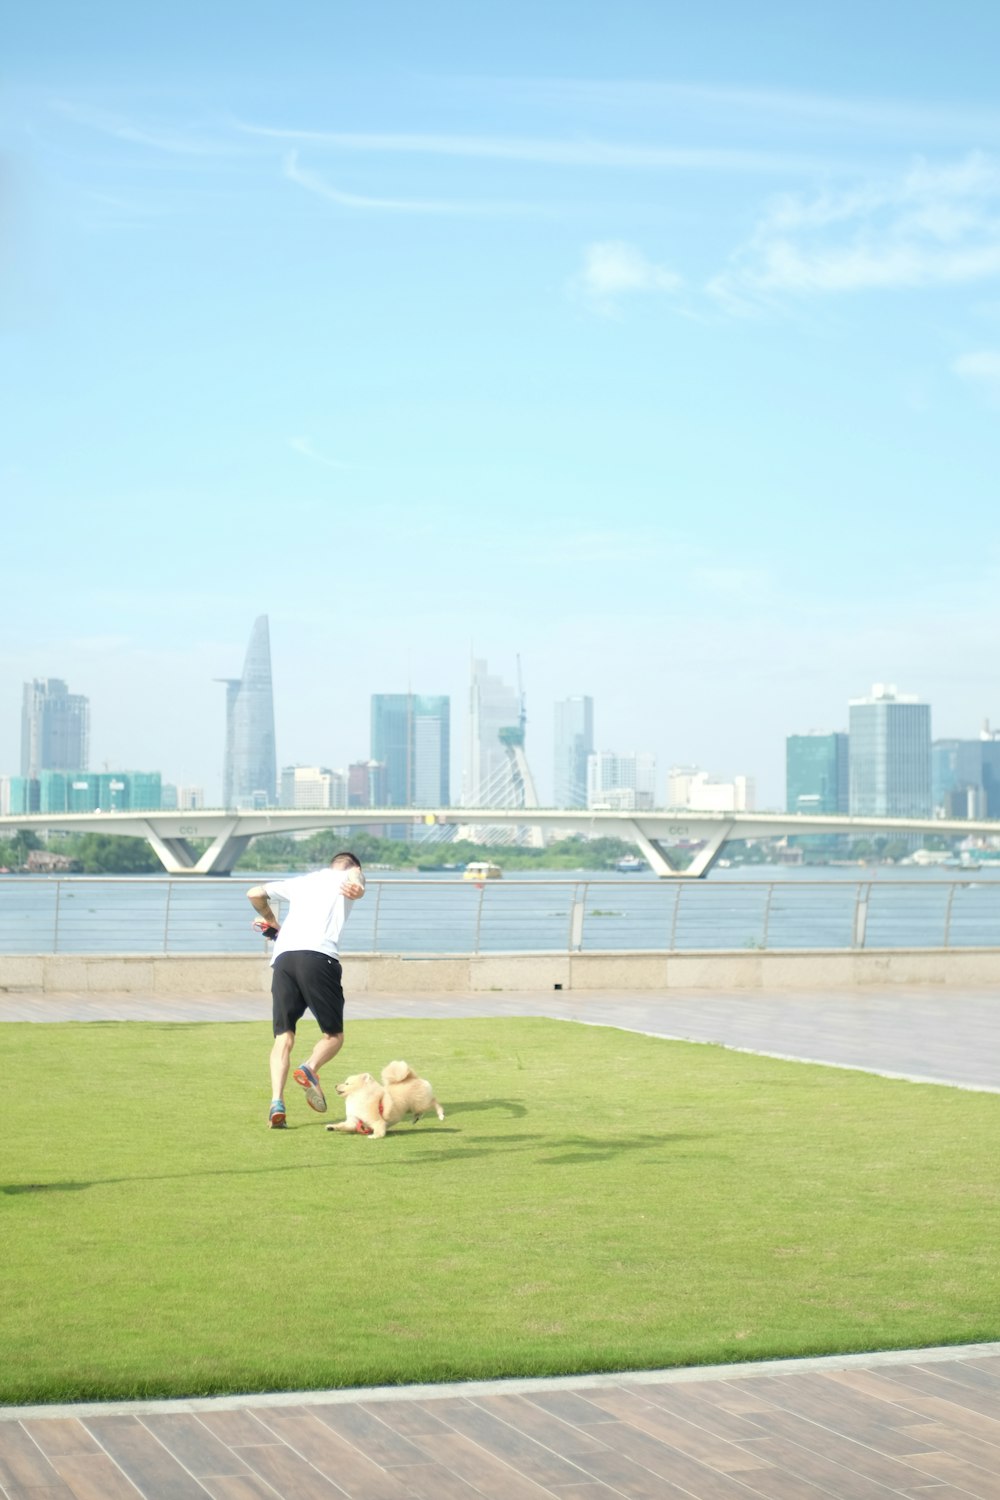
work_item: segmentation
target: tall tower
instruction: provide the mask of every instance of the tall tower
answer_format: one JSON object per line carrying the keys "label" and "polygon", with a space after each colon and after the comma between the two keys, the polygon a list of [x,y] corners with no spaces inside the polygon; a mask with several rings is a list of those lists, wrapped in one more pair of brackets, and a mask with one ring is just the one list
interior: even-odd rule
{"label": "tall tower", "polygon": [[384,765],[386,806],[436,807],[450,805],[450,697],[406,694],[374,694],[371,700],[371,759]]}
{"label": "tall tower", "polygon": [[89,758],[89,700],[83,695],[69,693],[65,682],[57,678],[24,683],[22,708],[21,775],[35,780],[43,770],[67,771],[87,770]]}
{"label": "tall tower", "polygon": [[262,614],[254,623],[245,659],[242,677],[238,679],[218,679],[226,684],[226,742],[223,781],[225,806],[239,808],[273,806],[277,795],[277,771],[268,618]]}
{"label": "tall tower", "polygon": [[[500,679],[489,675],[486,662],[474,659],[472,663],[469,729],[463,802],[465,806],[488,808],[537,808],[538,800],[525,749],[526,710],[518,658],[519,691],[514,692]],[[519,828],[508,824],[472,828],[458,834],[485,843],[521,842],[541,847],[542,835],[536,824]]]}
{"label": "tall tower", "polygon": [[930,706],[913,697],[898,695],[893,685],[875,684],[869,697],[849,702],[849,803],[852,816],[930,816],[932,809],[932,767]]}
{"label": "tall tower", "polygon": [[593,716],[593,698],[586,696],[576,696],[556,703],[554,732],[554,806],[564,808],[585,807],[587,800],[587,762],[594,749]]}
{"label": "tall tower", "polygon": [[519,695],[500,678],[489,674],[486,661],[473,658],[470,691],[469,725],[463,802],[470,806],[512,805],[513,797],[502,794],[498,797],[498,789],[509,781],[509,757],[500,733],[520,725],[522,706]]}

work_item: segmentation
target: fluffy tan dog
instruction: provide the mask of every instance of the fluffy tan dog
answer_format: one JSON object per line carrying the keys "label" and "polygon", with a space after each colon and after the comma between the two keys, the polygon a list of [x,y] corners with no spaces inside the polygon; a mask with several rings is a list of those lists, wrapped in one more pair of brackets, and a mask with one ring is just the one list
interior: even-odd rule
{"label": "fluffy tan dog", "polygon": [[326,1125],[329,1131],[369,1134],[376,1138],[384,1137],[388,1128],[411,1113],[415,1124],[429,1109],[434,1109],[440,1121],[446,1117],[428,1081],[417,1077],[405,1061],[393,1061],[383,1069],[381,1084],[369,1073],[350,1076],[336,1086],[336,1093],[346,1101],[346,1117],[344,1121]]}

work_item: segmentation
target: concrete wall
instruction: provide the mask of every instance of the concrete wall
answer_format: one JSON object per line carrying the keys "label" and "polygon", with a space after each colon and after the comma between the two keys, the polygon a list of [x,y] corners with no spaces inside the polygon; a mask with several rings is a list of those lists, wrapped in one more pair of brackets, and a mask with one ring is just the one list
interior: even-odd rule
{"label": "concrete wall", "polygon": [[[544,990],[665,992],[673,990],[772,991],[801,988],[843,988],[858,985],[926,984],[1000,985],[1000,949],[874,951],[743,951],[664,953],[518,954],[413,958],[387,954],[346,956],[344,982],[349,993],[436,994]],[[0,955],[0,992],[75,993],[128,993],[157,996],[255,992],[269,989],[269,967],[262,956],[224,955]]]}

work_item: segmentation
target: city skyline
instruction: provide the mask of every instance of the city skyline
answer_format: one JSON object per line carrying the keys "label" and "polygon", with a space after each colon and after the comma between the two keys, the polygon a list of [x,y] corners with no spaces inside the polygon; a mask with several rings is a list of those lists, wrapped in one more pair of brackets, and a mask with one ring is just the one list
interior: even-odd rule
{"label": "city skyline", "polygon": [[[10,15],[0,116],[8,235],[0,313],[10,354],[1,371],[6,571],[0,702],[17,701],[23,683],[55,671],[93,702],[92,765],[149,766],[222,800],[218,686],[243,658],[244,620],[266,609],[271,625],[280,762],[345,765],[364,754],[369,695],[418,682],[462,705],[470,653],[512,681],[519,654],[527,683],[529,756],[544,800],[552,798],[552,703],[587,693],[598,707],[597,741],[756,780],[759,804],[781,805],[787,732],[844,725],[842,705],[874,679],[907,683],[934,707],[934,735],[973,737],[985,717],[1000,723],[1000,555],[994,494],[1000,442],[1000,132],[994,77],[1000,10],[984,3],[750,7],[733,0],[702,10],[631,0],[616,7],[435,5],[245,7],[78,5],[57,1]],[[18,767],[17,725],[2,718],[0,768]]]}
{"label": "city skyline", "polygon": [[[470,766],[475,724],[497,737],[492,759],[493,777],[505,754],[497,731],[521,714],[522,700],[482,659],[473,658],[471,686],[466,688],[470,712],[453,725],[448,695],[371,693],[367,731],[372,764],[379,746],[385,751],[379,770],[387,807],[448,805],[443,792],[450,779],[450,767],[465,749],[465,766]],[[735,772],[736,806],[806,811],[849,811],[847,759],[852,738],[846,730],[785,730],[781,745],[784,769],[781,794],[771,802],[757,795],[753,767]],[[948,795],[976,782],[971,765],[975,760],[991,810],[1000,793],[1000,730],[991,731],[984,717],[977,734],[942,735],[933,729],[933,705],[878,682],[864,698],[851,698],[842,706],[845,723],[878,703],[917,706],[923,716],[921,733],[927,749],[926,784],[917,802],[945,806],[934,789],[947,785]],[[244,760],[259,781],[260,756],[252,753],[246,730],[255,706],[247,703],[237,712],[243,682],[263,697],[266,749],[273,758],[275,739],[268,619],[265,614],[254,620],[241,679],[221,679],[227,687],[225,740],[233,740],[235,719],[240,718]],[[684,799],[671,801],[670,786],[677,778],[722,787],[718,756],[687,766],[673,756],[661,761],[653,751],[640,753],[657,771],[647,796],[652,806],[681,806]],[[553,745],[594,734],[595,704],[588,694],[555,701]],[[353,750],[343,761],[320,753],[295,761],[275,756],[275,789],[287,771],[308,767],[330,771],[343,779],[346,798],[349,773],[368,763],[368,755]],[[89,737],[90,701],[85,695],[68,694],[65,680],[36,680],[22,684],[22,745],[28,704],[49,688],[83,714],[85,740]],[[622,750],[623,740],[612,735],[591,745],[585,769],[584,802],[593,759],[627,760],[637,752]],[[528,763],[536,783],[545,786],[537,745],[527,738]],[[155,774],[172,790],[185,785],[160,758]],[[861,806],[868,794],[856,791],[852,813],[871,812],[875,806]],[[136,774],[133,766],[104,764],[104,772]],[[206,806],[240,805],[208,794],[203,801]],[[538,805],[580,805],[543,795]],[[554,789],[563,759],[556,758],[552,767]],[[450,805],[461,806],[462,798],[453,786]],[[857,718],[854,742],[857,760],[861,718]],[[0,765],[0,779],[21,780]],[[436,789],[442,796],[417,796]],[[249,793],[241,805],[250,805],[254,799]],[[898,811],[919,811],[917,804]],[[402,791],[408,778],[412,793]]]}

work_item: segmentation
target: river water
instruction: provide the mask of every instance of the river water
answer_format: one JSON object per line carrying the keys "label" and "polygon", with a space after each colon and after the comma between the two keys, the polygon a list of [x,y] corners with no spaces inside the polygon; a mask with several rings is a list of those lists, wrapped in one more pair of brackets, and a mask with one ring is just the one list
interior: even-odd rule
{"label": "river water", "polygon": [[[606,872],[516,872],[480,887],[448,873],[370,872],[366,897],[355,905],[342,942],[343,952],[437,953],[564,951],[571,945],[589,951],[851,948],[862,935],[865,948],[1000,946],[1000,866],[960,869],[852,865],[803,868],[760,866],[714,870],[704,881],[660,881],[641,875]],[[245,872],[226,878],[0,876],[0,953],[251,953],[263,951],[263,941],[253,933],[246,889],[264,876]]]}

